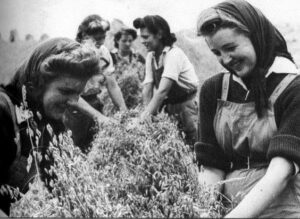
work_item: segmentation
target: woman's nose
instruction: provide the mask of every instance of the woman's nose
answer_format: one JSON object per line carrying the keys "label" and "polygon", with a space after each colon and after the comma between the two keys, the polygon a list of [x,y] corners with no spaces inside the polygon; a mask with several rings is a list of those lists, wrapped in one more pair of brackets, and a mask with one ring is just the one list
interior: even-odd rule
{"label": "woman's nose", "polygon": [[146,43],[146,39],[142,38],[141,39],[141,43],[144,44]]}
{"label": "woman's nose", "polygon": [[73,94],[75,95],[70,95],[68,99],[68,103],[69,102],[73,103],[78,102],[79,98],[79,95],[77,94]]}
{"label": "woman's nose", "polygon": [[221,55],[221,64],[226,65],[227,65],[231,62],[232,58],[230,54],[225,53]]}

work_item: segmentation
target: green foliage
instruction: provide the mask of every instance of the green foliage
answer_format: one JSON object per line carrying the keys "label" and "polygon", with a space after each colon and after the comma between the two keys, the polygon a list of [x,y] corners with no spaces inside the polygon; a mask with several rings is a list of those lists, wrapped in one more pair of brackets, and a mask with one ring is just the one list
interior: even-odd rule
{"label": "green foliage", "polygon": [[161,114],[151,123],[142,124],[134,122],[139,112],[133,110],[123,114],[116,114],[115,118],[120,122],[116,124],[99,124],[99,131],[88,154],[83,154],[80,149],[74,146],[70,137],[70,133],[59,136],[56,146],[52,145],[49,149],[55,159],[55,163],[49,173],[55,172],[57,179],[51,183],[54,188],[50,194],[40,182],[31,185],[30,191],[24,195],[22,199],[12,207],[11,216],[18,217],[198,217],[203,216],[220,217],[222,208],[220,203],[206,201],[211,199],[212,193],[205,189],[199,187],[197,181],[197,168],[193,160],[193,155],[180,138],[177,130],[177,126],[166,114]]}

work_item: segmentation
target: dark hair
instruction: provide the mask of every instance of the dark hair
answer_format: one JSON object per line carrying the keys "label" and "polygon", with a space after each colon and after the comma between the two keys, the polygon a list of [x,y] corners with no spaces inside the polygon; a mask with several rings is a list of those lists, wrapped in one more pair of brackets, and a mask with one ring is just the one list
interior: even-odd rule
{"label": "dark hair", "polygon": [[243,34],[248,37],[250,38],[250,33],[248,28],[241,24],[233,21],[225,20],[216,20],[212,22],[208,22],[202,25],[198,31],[198,35],[199,34],[203,36],[209,36],[213,35],[218,31],[221,29],[228,28],[232,29],[236,31],[241,34]]}
{"label": "dark hair", "polygon": [[95,49],[66,38],[56,38],[44,42],[37,46],[28,59],[17,69],[16,73],[9,84],[7,85],[8,89],[14,90],[15,94],[20,97],[22,97],[22,87],[25,86],[27,93],[27,100],[33,109],[34,108],[40,106],[41,98],[47,85],[57,78],[65,76],[68,76],[81,79],[88,79],[92,76],[97,74],[100,71],[99,66],[99,56]]}
{"label": "dark hair", "polygon": [[176,37],[174,33],[171,33],[169,25],[165,19],[158,15],[148,15],[143,18],[136,18],[133,22],[133,26],[137,29],[143,28],[147,28],[152,34],[156,34],[160,32],[162,35],[162,42],[164,46],[172,46],[175,41],[176,41]]}
{"label": "dark hair", "polygon": [[76,37],[76,41],[81,43],[85,35],[93,35],[99,33],[104,33],[110,29],[110,25],[108,21],[104,20],[103,18],[98,15],[94,14],[95,15],[90,15],[85,18],[81,23],[78,28],[77,34]]}
{"label": "dark hair", "polygon": [[137,37],[137,33],[134,29],[130,28],[122,28],[121,30],[116,33],[115,32],[114,39],[114,44],[115,48],[118,48],[119,44],[118,46],[118,41],[121,39],[122,35],[129,35],[133,37],[133,39],[134,41]]}

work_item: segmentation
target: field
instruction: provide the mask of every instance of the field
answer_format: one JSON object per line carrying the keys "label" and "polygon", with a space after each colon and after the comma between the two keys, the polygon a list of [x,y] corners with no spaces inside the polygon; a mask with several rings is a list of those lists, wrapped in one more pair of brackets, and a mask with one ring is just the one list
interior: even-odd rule
{"label": "field", "polygon": [[[53,189],[51,194],[38,180],[31,186],[31,190],[24,195],[22,199],[14,204],[11,210],[12,217],[174,217],[220,217],[235,205],[233,201],[231,208],[226,208],[220,203],[213,200],[215,188],[201,188],[197,182],[197,167],[194,161],[194,155],[182,141],[182,136],[178,133],[176,123],[164,114],[158,115],[152,123],[137,124],[133,122],[142,109],[138,108],[125,113],[116,113],[113,118],[119,123],[115,124],[99,124],[99,131],[88,154],[82,153],[79,148],[73,146],[70,132],[53,138],[52,145],[49,149],[56,161],[49,173],[56,175],[56,180],[50,183]],[[200,87],[204,80],[222,69],[215,58],[208,49],[203,39],[196,37],[193,30],[184,30],[177,33],[177,45],[184,50],[194,66],[200,81]],[[8,82],[17,66],[27,57],[38,42],[33,41],[10,43],[0,40],[0,81],[4,83]],[[300,63],[299,43],[295,37],[300,29],[282,24],[279,28],[287,40],[289,48],[297,63]],[[138,39],[134,47],[144,55],[145,51]],[[112,48],[111,34],[108,34],[107,47]],[[38,155],[32,158],[38,160]]]}

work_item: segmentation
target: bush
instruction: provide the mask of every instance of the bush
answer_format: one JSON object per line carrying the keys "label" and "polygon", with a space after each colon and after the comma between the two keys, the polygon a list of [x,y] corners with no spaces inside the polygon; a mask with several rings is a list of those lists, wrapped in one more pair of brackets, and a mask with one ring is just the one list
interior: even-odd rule
{"label": "bush", "polygon": [[197,168],[193,160],[193,155],[178,135],[177,126],[166,114],[159,114],[154,122],[141,124],[133,122],[138,114],[137,110],[123,114],[116,114],[115,118],[120,122],[116,124],[100,124],[98,133],[94,140],[92,150],[87,154],[83,154],[78,147],[74,147],[69,135],[59,136],[57,146],[50,146],[49,151],[54,155],[55,163],[49,173],[55,172],[57,179],[51,183],[53,187],[52,193],[48,192],[42,184],[38,182],[32,185],[30,191],[24,195],[22,199],[12,207],[11,216],[16,217],[200,217],[205,212],[205,216],[220,217],[221,205],[215,202],[210,204],[207,200],[211,194],[197,185]]}

